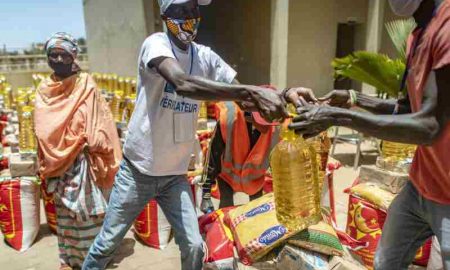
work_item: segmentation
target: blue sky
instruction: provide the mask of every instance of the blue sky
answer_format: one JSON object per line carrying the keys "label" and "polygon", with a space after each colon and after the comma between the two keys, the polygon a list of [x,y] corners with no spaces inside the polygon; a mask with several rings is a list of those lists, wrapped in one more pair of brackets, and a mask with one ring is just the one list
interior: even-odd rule
{"label": "blue sky", "polygon": [[85,30],[82,3],[83,0],[0,0],[0,48],[3,48],[3,43],[9,48],[27,47],[34,42],[44,42],[52,33],[60,31],[68,32],[77,37],[85,37]]}

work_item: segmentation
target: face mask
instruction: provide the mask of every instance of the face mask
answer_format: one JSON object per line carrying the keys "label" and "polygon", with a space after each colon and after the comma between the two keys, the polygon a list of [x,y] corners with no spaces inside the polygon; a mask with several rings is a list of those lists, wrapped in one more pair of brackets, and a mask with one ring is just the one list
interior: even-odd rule
{"label": "face mask", "polygon": [[422,1],[423,0],[389,0],[389,2],[394,13],[400,16],[410,17],[411,16],[416,12],[420,5]]}
{"label": "face mask", "polygon": [[190,43],[195,39],[198,31],[200,20],[200,18],[184,20],[175,19],[167,18],[166,21],[166,25],[168,30],[182,42],[185,44],[189,44]]}
{"label": "face mask", "polygon": [[72,64],[65,64],[61,62],[55,62],[49,61],[49,65],[52,70],[54,70],[55,74],[60,77],[64,77],[63,78],[71,76],[73,72],[72,68]]}

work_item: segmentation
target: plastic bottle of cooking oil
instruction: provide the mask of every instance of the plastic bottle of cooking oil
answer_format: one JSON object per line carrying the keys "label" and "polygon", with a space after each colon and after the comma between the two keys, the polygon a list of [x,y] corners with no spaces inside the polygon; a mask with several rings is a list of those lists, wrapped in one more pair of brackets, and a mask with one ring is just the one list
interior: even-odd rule
{"label": "plastic bottle of cooking oil", "polygon": [[199,115],[198,121],[197,130],[207,130],[207,121],[208,123],[207,114],[207,106],[206,102],[201,102],[200,106]]}
{"label": "plastic bottle of cooking oil", "polygon": [[4,94],[5,92],[4,97],[5,109],[9,109],[8,110],[12,109],[13,104],[14,102],[13,98],[13,94],[12,87],[6,84],[5,83]]}
{"label": "plastic bottle of cooking oil", "polygon": [[129,122],[131,118],[132,113],[134,112],[136,99],[136,95],[137,94],[133,93],[128,96],[126,104],[126,121]]}
{"label": "plastic bottle of cooking oil", "polygon": [[322,189],[322,186],[326,171],[328,160],[329,153],[331,146],[331,141],[328,135],[328,131],[323,132],[317,136],[311,139],[311,142],[314,146],[317,156],[318,168],[318,175],[320,190]]}
{"label": "plastic bottle of cooking oil", "polygon": [[298,231],[318,222],[321,218],[317,158],[313,145],[285,127],[282,130],[282,140],[274,149],[271,155],[271,164],[273,179],[276,210],[278,221],[290,231]]}
{"label": "plastic bottle of cooking oil", "polygon": [[131,81],[131,93],[137,94],[136,93],[137,83],[135,79],[134,79],[132,80]]}
{"label": "plastic bottle of cooking oil", "polygon": [[23,106],[21,109],[21,116],[19,124],[19,147],[21,152],[31,152],[36,149],[36,145],[34,133],[33,112],[33,107],[29,106]]}
{"label": "plastic bottle of cooking oil", "polygon": [[395,142],[383,141],[382,148],[382,154],[383,160],[384,160],[391,163],[393,162],[397,162],[405,160],[413,157],[415,153],[416,147],[415,145],[412,145],[400,143]]}
{"label": "plastic bottle of cooking oil", "polygon": [[124,105],[123,98],[124,92],[120,90],[116,90],[112,99],[111,106],[112,113],[115,121],[117,122],[121,122],[123,119],[122,120],[123,112],[123,103]]}

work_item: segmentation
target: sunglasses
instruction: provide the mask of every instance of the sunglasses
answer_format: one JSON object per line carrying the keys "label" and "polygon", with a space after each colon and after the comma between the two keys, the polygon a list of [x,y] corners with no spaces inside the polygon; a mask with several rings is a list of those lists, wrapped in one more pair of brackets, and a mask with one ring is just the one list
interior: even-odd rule
{"label": "sunglasses", "polygon": [[194,32],[201,20],[201,18],[200,17],[192,19],[176,19],[164,16],[163,15],[163,19],[167,21],[169,29],[170,28],[174,26],[179,26],[182,30],[187,31]]}

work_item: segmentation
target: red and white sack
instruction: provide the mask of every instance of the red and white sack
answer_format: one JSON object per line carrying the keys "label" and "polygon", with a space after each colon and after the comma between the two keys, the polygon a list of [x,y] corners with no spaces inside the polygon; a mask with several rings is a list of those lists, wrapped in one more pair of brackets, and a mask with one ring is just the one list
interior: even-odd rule
{"label": "red and white sack", "polygon": [[205,215],[199,218],[199,225],[201,233],[205,235],[205,242],[207,249],[204,269],[211,270],[225,270],[234,269],[234,240],[233,235],[229,227],[224,222],[225,215],[231,210],[236,207],[229,207],[227,208],[221,209]]}
{"label": "red and white sack", "polygon": [[23,177],[19,178],[0,178],[0,227],[6,242],[13,248],[19,251],[24,251],[31,247],[35,240],[39,232],[40,224],[40,208],[39,193],[40,187],[36,177]]}
{"label": "red and white sack", "polygon": [[441,250],[440,246],[439,241],[436,236],[432,236],[432,245],[430,253],[430,258],[427,266],[427,270],[444,270],[444,268],[441,254]]}
{"label": "red and white sack", "polygon": [[56,208],[54,200],[54,194],[52,193],[48,193],[46,183],[43,179],[41,186],[41,192],[43,200],[45,213],[47,221],[48,226],[52,233],[56,234],[57,233],[57,229]]}
{"label": "red and white sack", "polygon": [[137,218],[134,223],[134,231],[136,236],[145,244],[153,248],[162,250],[167,247],[171,239],[172,235],[171,231],[171,227],[161,208],[157,204],[156,200],[151,200]]}

